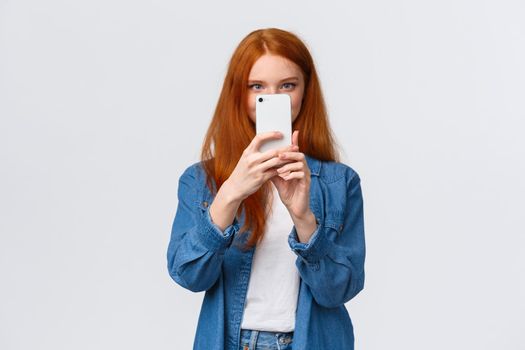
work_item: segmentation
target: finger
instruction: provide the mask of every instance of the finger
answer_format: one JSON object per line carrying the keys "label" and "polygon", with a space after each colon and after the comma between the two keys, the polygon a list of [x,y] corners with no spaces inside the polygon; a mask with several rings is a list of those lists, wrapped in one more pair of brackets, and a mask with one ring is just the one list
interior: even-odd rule
{"label": "finger", "polygon": [[291,171],[303,171],[304,169],[304,163],[302,162],[292,162],[294,163],[289,163],[283,166],[278,169],[277,170],[279,174],[284,174]]}
{"label": "finger", "polygon": [[292,135],[292,144],[298,147],[299,146],[298,143],[298,138],[299,130],[295,130]]}
{"label": "finger", "polygon": [[278,175],[285,180],[297,179],[301,179],[305,178],[305,173],[301,171],[299,172],[293,172],[287,175],[280,175],[282,174]]}
{"label": "finger", "polygon": [[265,171],[272,168],[279,168],[282,166],[291,162],[293,162],[293,160],[283,159],[280,158],[276,156],[276,157],[270,159],[263,162],[262,162],[254,167],[254,171]]}
{"label": "finger", "polygon": [[249,156],[250,162],[251,164],[255,164],[262,163],[269,160],[273,158],[278,158],[279,154],[285,152],[289,151],[293,151],[295,146],[290,145],[279,149],[272,149],[262,152],[257,152],[253,153]]}
{"label": "finger", "polygon": [[265,182],[269,180],[278,175],[276,169],[267,169],[263,174],[263,182]]}
{"label": "finger", "polygon": [[284,136],[281,132],[277,131],[270,131],[272,132],[267,132],[255,135],[255,136],[250,143],[247,148],[251,150],[252,152],[257,151],[258,151],[262,143],[266,142],[266,141],[274,139],[280,139]]}
{"label": "finger", "polygon": [[298,161],[304,161],[305,159],[304,153],[300,152],[282,152],[284,153],[280,153],[279,156],[282,159],[292,159]]}
{"label": "finger", "polygon": [[263,152],[258,152],[252,153],[249,157],[251,165],[252,164],[257,164],[262,163],[268,160],[279,156],[279,152],[274,149],[273,149]]}

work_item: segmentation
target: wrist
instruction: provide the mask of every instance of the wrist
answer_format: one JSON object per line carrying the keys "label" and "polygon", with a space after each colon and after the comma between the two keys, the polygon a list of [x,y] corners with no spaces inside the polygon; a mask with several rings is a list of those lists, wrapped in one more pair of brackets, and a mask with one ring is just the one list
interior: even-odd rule
{"label": "wrist", "polygon": [[317,228],[317,221],[313,213],[310,209],[306,214],[299,217],[292,215],[292,219],[300,242],[304,243],[308,242],[310,238]]}
{"label": "wrist", "polygon": [[314,222],[315,224],[316,220],[315,215],[309,207],[306,212],[299,214],[295,214],[291,211],[289,210],[290,215],[294,223],[310,223]]}
{"label": "wrist", "polygon": [[217,194],[219,197],[219,193],[224,202],[230,205],[240,205],[240,204],[244,198],[237,192],[239,191],[235,191],[235,186],[233,186],[229,180],[226,180],[220,188]]}
{"label": "wrist", "polygon": [[219,227],[220,230],[223,231],[230,225],[232,224],[235,218],[236,214],[241,202],[234,196],[234,192],[230,190],[228,186],[224,183],[219,189],[209,208],[209,213],[212,223]]}

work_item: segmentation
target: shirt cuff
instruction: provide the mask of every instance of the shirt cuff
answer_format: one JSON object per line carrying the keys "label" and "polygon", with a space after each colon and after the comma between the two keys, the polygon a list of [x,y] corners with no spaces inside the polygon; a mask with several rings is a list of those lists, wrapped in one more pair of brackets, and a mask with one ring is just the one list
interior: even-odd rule
{"label": "shirt cuff", "polygon": [[234,234],[239,231],[239,225],[235,217],[232,224],[226,227],[223,232],[217,225],[213,223],[209,211],[209,207],[202,212],[202,216],[200,222],[200,227],[198,231],[202,242],[208,249],[213,250],[222,250],[227,248],[231,244]]}
{"label": "shirt cuff", "polygon": [[304,262],[310,263],[314,263],[318,262],[321,258],[325,256],[328,242],[327,241],[326,236],[323,231],[323,225],[318,222],[320,221],[316,219],[317,223],[316,231],[315,230],[307,243],[303,243],[299,241],[295,225],[292,230],[288,237],[288,242],[290,247],[294,252],[297,255],[302,258]]}

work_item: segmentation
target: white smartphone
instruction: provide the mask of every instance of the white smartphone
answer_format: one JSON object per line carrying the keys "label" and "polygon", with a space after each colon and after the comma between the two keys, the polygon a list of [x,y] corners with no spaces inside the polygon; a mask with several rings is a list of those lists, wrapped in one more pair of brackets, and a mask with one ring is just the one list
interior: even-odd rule
{"label": "white smartphone", "polygon": [[283,135],[283,139],[270,140],[262,144],[259,151],[262,152],[272,149],[282,148],[291,145],[292,126],[291,115],[291,100],[289,94],[262,94],[256,96],[256,133],[258,134],[271,131],[280,131]]}

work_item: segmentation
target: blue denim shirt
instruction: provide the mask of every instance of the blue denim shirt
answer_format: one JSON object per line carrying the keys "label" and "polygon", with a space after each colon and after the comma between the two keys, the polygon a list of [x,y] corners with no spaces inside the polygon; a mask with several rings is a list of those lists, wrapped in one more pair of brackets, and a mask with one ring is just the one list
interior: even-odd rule
{"label": "blue denim shirt", "polygon": [[[360,292],[364,285],[365,245],[363,215],[363,202],[359,175],[350,167],[342,163],[321,161],[306,155],[307,163],[311,172],[310,207],[317,220],[317,228],[307,243],[300,243],[294,226],[288,237],[289,248],[297,255],[296,266],[300,275],[300,283],[293,341],[293,350],[350,350],[354,348],[353,325],[344,304]],[[206,185],[205,175],[200,162],[188,167],[180,177],[178,191],[178,205],[173,224],[167,252],[167,266],[172,279],[183,287],[195,292],[205,291],[194,342],[193,350],[239,350],[240,330],[255,247],[243,252],[239,245],[246,241],[247,236],[238,234],[244,219],[243,214],[222,232],[210,219],[209,207],[213,200],[213,196]]]}

